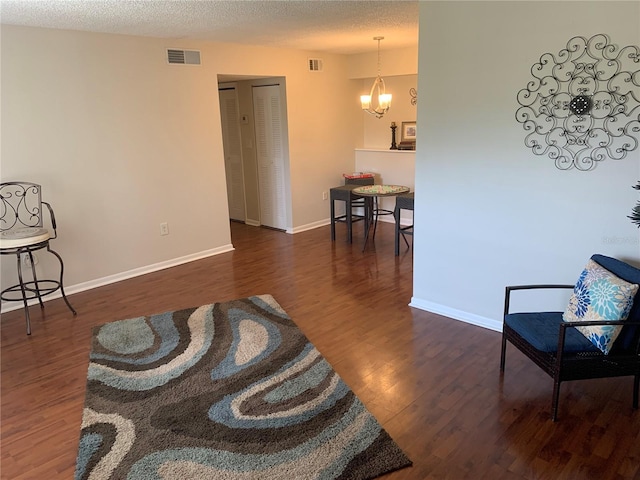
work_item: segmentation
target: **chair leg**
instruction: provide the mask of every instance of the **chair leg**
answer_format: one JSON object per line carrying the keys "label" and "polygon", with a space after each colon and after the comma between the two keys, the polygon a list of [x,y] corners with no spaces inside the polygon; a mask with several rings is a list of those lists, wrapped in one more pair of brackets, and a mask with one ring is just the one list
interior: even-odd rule
{"label": "chair leg", "polygon": [[346,210],[347,233],[349,243],[352,243],[352,208],[350,194],[349,197],[345,202]]}
{"label": "chair leg", "polygon": [[556,379],[554,379],[554,383],[552,403],[552,414],[551,418],[553,422],[557,422],[557,416],[559,400],[560,386],[560,381]]}
{"label": "chair leg", "polygon": [[502,336],[501,356],[500,363],[500,372],[504,372],[505,367],[506,351],[506,337],[503,331]]}
{"label": "chair leg", "polygon": [[399,248],[400,226],[400,209],[396,206],[394,210],[395,224],[395,240],[394,244],[395,248],[395,256],[399,256]]}
{"label": "chair leg", "polygon": [[333,197],[331,197],[330,200],[331,205],[330,206],[331,226],[331,241],[335,241],[335,206]]}
{"label": "chair leg", "polygon": [[34,261],[33,255],[31,251],[28,251],[32,273],[33,281],[36,295],[40,305],[40,309],[44,309],[44,305],[40,292],[40,288],[38,284],[38,282]]}
{"label": "chair leg", "polygon": [[640,386],[640,375],[635,375],[634,379],[633,398],[633,407],[634,409],[638,409],[639,392]]}
{"label": "chair leg", "polygon": [[401,229],[400,232],[402,234],[402,238],[407,247],[408,250],[410,246],[405,234],[404,230]]}
{"label": "chair leg", "polygon": [[59,284],[61,293],[64,300],[66,304],[75,317],[77,313],[68,300],[64,291],[63,282],[64,265],[61,256],[56,252],[49,248],[51,247],[47,245],[47,250],[51,253],[56,256],[60,263],[60,277]]}
{"label": "chair leg", "polygon": [[19,280],[19,283],[22,295],[24,306],[26,325],[27,335],[31,335],[31,330],[29,310],[25,286],[23,279],[22,273],[21,256],[20,252],[18,252],[17,257],[17,268]]}

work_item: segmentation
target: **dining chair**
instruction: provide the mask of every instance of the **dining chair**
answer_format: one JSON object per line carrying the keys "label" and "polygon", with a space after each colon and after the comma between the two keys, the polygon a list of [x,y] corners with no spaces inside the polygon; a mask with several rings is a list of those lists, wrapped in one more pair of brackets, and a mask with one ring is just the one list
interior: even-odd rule
{"label": "dining chair", "polygon": [[409,244],[405,235],[409,235],[413,236],[414,229],[413,218],[411,224],[403,226],[401,224],[401,210],[411,210],[413,215],[414,207],[414,192],[407,193],[396,195],[395,210],[394,208],[395,226],[395,255],[399,256],[399,247],[400,235],[409,249]]}
{"label": "dining chair", "polygon": [[[353,193],[354,188],[364,185],[374,185],[374,177],[367,177],[365,178],[355,178],[353,179],[345,178],[345,185],[334,187],[330,189],[330,204],[331,226],[331,240],[335,242],[335,227],[336,223],[346,223],[347,227],[347,238],[349,243],[352,243],[352,225],[357,222],[365,219],[365,215],[364,210],[365,206],[365,202],[364,198]],[[341,201],[345,202],[345,214],[336,214],[335,201]],[[354,209],[363,209],[357,210],[354,214]]]}

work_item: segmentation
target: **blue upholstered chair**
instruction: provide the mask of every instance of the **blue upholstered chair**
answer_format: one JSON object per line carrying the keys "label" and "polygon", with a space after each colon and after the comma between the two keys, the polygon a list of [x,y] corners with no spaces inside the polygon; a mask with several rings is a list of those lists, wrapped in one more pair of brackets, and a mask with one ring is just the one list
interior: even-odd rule
{"label": "blue upholstered chair", "polygon": [[[594,255],[575,285],[556,284],[507,286],[505,293],[504,316],[500,369],[504,373],[507,340],[554,379],[551,419],[557,421],[560,384],[564,381],[624,376],[634,376],[632,408],[637,409],[640,383],[640,289],[634,289],[640,282],[640,270],[619,260],[601,255]],[[575,290],[565,312],[536,312],[510,313],[509,306],[512,292],[520,290],[551,289],[570,288]],[[598,310],[603,301],[598,295],[607,290],[617,291],[615,300],[605,308],[610,318],[592,320],[584,313]],[[597,282],[606,282],[612,277],[614,284],[604,284],[612,288],[601,288],[589,291],[596,284],[588,282],[591,277]],[[612,314],[608,306],[619,305],[620,311]],[[616,337],[611,332],[615,327],[620,327]],[[575,317],[576,311],[578,315],[584,314],[582,318]],[[608,271],[616,277],[606,276]],[[621,290],[616,290],[616,281]],[[588,333],[581,333],[588,328]]]}

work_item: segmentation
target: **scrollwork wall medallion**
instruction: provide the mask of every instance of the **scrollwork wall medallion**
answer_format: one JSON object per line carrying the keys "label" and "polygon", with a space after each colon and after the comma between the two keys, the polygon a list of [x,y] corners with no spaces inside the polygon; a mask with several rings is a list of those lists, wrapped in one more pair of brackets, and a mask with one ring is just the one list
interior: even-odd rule
{"label": "scrollwork wall medallion", "polygon": [[410,88],[409,92],[411,99],[410,101],[411,105],[415,106],[417,103],[417,90],[414,88]]}
{"label": "scrollwork wall medallion", "polygon": [[556,55],[545,53],[531,69],[533,79],[516,95],[519,106],[516,112],[516,118],[526,131],[525,144],[535,155],[546,156],[554,161],[557,168],[564,170],[574,167],[584,171],[593,169],[598,162],[607,159],[623,159],[639,146],[640,126],[640,49],[636,46],[617,47],[611,43],[607,34],[597,34],[588,39],[581,36],[572,37],[564,48]]}

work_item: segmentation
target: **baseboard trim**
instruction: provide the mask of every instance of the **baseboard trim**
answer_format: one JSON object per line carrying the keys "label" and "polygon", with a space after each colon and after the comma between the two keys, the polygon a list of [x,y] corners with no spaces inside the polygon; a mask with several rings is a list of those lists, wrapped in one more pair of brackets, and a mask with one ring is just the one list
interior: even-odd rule
{"label": "baseboard trim", "polygon": [[290,234],[294,234],[322,227],[331,223],[329,219],[319,221],[315,222],[301,226],[292,228],[286,230],[286,233]]}
{"label": "baseboard trim", "polygon": [[443,305],[414,297],[413,296],[409,305],[409,306],[433,313],[470,324],[482,327],[493,331],[502,332],[502,322],[492,319],[456,309]]}
{"label": "baseboard trim", "polygon": [[[232,243],[216,248],[203,251],[131,270],[70,286],[65,286],[65,292],[67,296],[125,280],[150,273],[180,265],[212,256],[232,251],[234,250]],[[16,301],[8,305],[3,302],[1,313],[3,313],[23,308],[23,301]],[[43,298],[43,302],[63,297],[59,291]],[[38,304],[38,299],[33,299],[28,301],[28,305],[33,305]]]}
{"label": "baseboard trim", "polygon": [[[303,232],[309,230],[322,227],[331,224],[330,219],[327,219],[293,228],[286,229],[286,233],[290,234],[294,234]],[[395,224],[395,220],[392,218],[386,218],[382,216],[377,220],[386,223]],[[401,226],[407,226],[411,225],[410,220],[401,219]]]}
{"label": "baseboard trim", "polygon": [[[330,218],[326,219],[304,225],[292,228],[288,228],[284,231],[288,234],[295,234],[329,225],[331,222]],[[380,216],[378,220],[381,222],[395,224],[395,219],[391,216],[385,215],[387,216]],[[411,225],[411,220],[402,218],[401,221],[401,226],[407,226]],[[248,224],[248,222],[244,222]]]}

